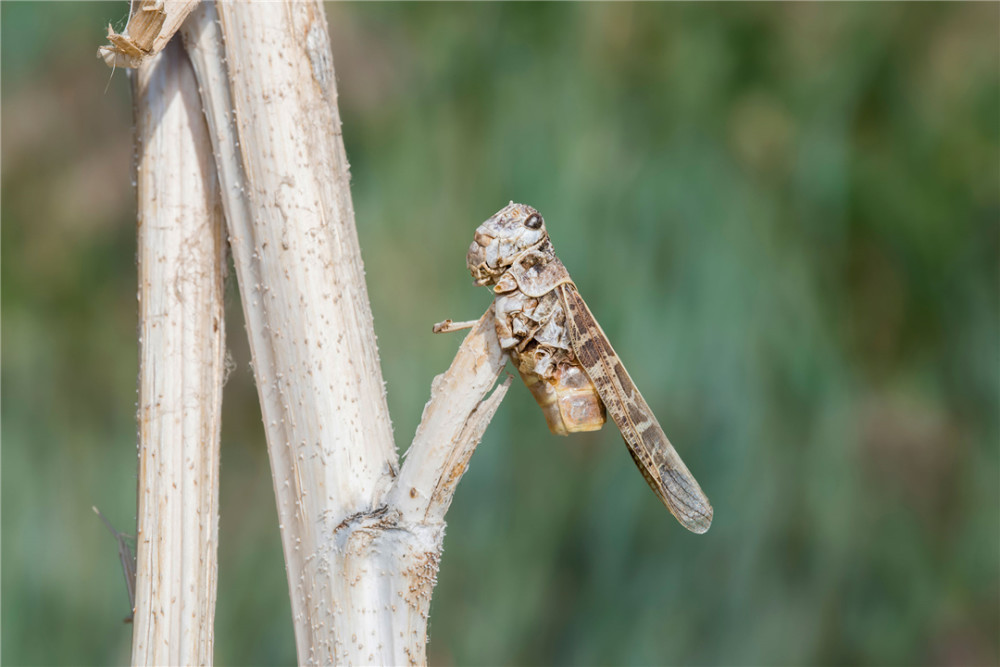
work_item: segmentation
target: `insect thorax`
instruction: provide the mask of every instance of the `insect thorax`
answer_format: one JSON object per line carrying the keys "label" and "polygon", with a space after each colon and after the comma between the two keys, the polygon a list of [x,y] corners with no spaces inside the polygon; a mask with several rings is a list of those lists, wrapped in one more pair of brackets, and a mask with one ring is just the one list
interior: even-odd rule
{"label": "insect thorax", "polygon": [[[508,351],[523,380],[542,409],[551,432],[561,435],[600,429],[606,420],[605,410],[594,386],[576,359],[571,347],[566,326],[566,315],[560,296],[561,283],[557,283],[555,288],[539,296],[530,296],[517,287],[495,297],[496,327],[501,346]],[[508,272],[497,284],[501,289],[515,279]]]}

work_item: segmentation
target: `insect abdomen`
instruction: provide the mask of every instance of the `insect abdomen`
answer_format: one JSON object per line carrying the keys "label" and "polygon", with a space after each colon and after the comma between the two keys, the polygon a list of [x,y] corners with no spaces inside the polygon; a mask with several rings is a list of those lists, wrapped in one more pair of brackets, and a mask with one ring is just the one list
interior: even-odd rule
{"label": "insect abdomen", "polygon": [[605,408],[598,395],[595,387],[578,364],[565,362],[558,365],[549,378],[545,379],[534,373],[519,371],[520,375],[541,408],[551,432],[558,435],[599,430],[606,421]]}

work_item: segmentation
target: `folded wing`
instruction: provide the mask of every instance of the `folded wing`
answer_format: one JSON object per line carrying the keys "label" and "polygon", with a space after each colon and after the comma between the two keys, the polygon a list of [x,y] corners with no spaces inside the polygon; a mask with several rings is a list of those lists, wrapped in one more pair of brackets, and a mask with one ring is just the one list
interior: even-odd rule
{"label": "folded wing", "polygon": [[621,432],[633,459],[652,489],[682,525],[694,533],[705,533],[711,525],[713,510],[707,498],[667,438],[648,405],[634,384],[596,320],[573,285],[559,285],[566,314],[566,326],[574,352]]}

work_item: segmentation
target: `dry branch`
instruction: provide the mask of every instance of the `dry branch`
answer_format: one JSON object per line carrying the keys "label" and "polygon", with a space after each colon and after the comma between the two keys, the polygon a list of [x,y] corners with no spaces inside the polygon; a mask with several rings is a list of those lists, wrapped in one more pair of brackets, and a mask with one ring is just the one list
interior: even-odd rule
{"label": "dry branch", "polygon": [[143,63],[134,79],[138,149],[137,173],[140,360],[139,389],[139,479],[136,581],[132,664],[206,664],[212,660],[214,607],[216,597],[220,410],[224,368],[223,287],[226,255],[214,162],[191,64],[177,42]]}
{"label": "dry branch", "polygon": [[[426,660],[427,616],[443,542],[445,513],[472,454],[509,385],[509,380],[490,393],[505,363],[488,311],[465,338],[450,369],[434,381],[431,398],[401,472],[392,436],[354,220],[325,15],[319,1],[275,3],[200,3],[184,23],[182,34],[199,83],[241,295],[271,463],[300,663],[423,664]],[[143,608],[147,624],[157,610]]]}
{"label": "dry branch", "polygon": [[474,322],[450,368],[432,382],[431,399],[426,406],[400,475],[388,497],[388,505],[397,509],[406,521],[427,524],[442,523],[456,486],[472,454],[509,384],[509,380],[487,401],[481,404],[483,397],[496,382],[505,364],[506,356],[499,346],[493,322],[493,309],[492,305],[478,322]]}
{"label": "dry branch", "polygon": [[110,44],[100,47],[97,55],[110,67],[139,67],[146,58],[154,56],[162,50],[179,28],[191,11],[199,4],[199,0],[142,0],[131,4],[129,20],[124,30],[117,34],[109,24],[107,37]]}

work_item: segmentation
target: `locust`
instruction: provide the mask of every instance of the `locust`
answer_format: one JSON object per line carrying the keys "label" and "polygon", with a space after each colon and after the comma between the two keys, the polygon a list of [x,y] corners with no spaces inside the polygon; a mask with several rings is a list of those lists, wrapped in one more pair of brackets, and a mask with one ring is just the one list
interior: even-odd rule
{"label": "locust", "polygon": [[[677,453],[580,294],[563,263],[556,256],[541,214],[530,206],[512,202],[478,226],[467,255],[467,265],[477,285],[493,288],[495,327],[501,348],[507,353],[543,412],[550,431],[560,435],[601,429],[609,412],[620,432],[635,463],[656,495],[683,526],[696,534],[708,531],[714,513],[708,499]],[[465,326],[448,321],[435,326],[435,331],[453,330]]]}

